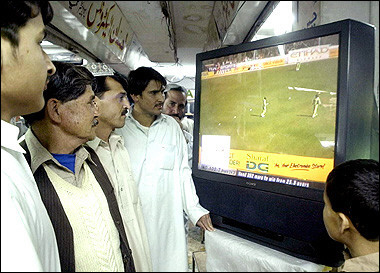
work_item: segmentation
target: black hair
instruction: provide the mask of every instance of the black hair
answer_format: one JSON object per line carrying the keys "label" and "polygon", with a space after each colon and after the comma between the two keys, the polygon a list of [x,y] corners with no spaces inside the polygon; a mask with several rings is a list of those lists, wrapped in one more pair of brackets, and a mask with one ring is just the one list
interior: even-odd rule
{"label": "black hair", "polygon": [[86,68],[81,66],[77,66],[73,64],[54,61],[52,62],[56,68],[56,73],[51,76],[46,90],[43,93],[44,98],[45,102],[44,108],[40,111],[35,113],[23,116],[28,125],[32,125],[35,121],[43,119],[45,115],[46,104],[49,99],[54,98],[59,100],[64,103],[76,99],[85,93],[87,85],[94,87],[94,78],[90,72]]}
{"label": "black hair", "polygon": [[157,81],[161,83],[163,87],[165,87],[167,82],[165,78],[158,72],[152,68],[150,67],[140,67],[130,72],[127,79],[128,86],[127,93],[131,95],[131,94],[136,95],[141,95],[143,91],[144,91],[151,80]]}
{"label": "black hair", "polygon": [[170,85],[166,86],[166,90],[164,91],[165,99],[167,99],[167,93],[172,90],[180,92],[182,92],[182,93],[185,97],[186,101],[185,105],[187,105],[187,92],[185,88],[179,85],[175,84],[168,84]]}
{"label": "black hair", "polygon": [[1,4],[1,37],[10,41],[11,45],[14,47],[18,47],[19,43],[19,29],[27,24],[28,21],[36,17],[41,13],[43,20],[45,25],[49,23],[52,19],[54,14],[51,6],[48,1],[17,1],[7,0]]}
{"label": "black hair", "polygon": [[345,162],[335,167],[328,175],[326,183],[326,194],[331,204],[332,209],[336,212],[341,212],[347,216],[361,235],[368,240],[373,241],[378,241],[380,228],[379,221],[380,216],[379,211],[379,162],[371,159],[358,159]]}
{"label": "black hair", "polygon": [[98,87],[98,83],[96,78],[86,67],[82,66],[75,66],[75,69],[77,69],[81,71],[84,74],[85,78],[91,79],[91,85],[92,89],[94,92],[94,94],[96,89],[97,91]]}
{"label": "black hair", "polygon": [[[123,89],[127,92],[128,88],[127,77],[120,73],[116,71],[115,70],[113,75],[101,76],[97,76],[95,77],[97,82],[97,88],[94,89],[95,95],[100,98],[102,97],[105,92],[110,90],[106,83],[107,76],[108,77],[113,79],[122,85]],[[133,101],[129,94],[127,93],[128,100],[130,104],[134,102]]]}

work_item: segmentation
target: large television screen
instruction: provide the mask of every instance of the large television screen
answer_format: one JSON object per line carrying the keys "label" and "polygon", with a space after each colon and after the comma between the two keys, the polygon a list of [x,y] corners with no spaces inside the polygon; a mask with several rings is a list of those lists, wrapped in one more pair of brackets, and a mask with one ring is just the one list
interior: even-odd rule
{"label": "large television screen", "polygon": [[338,69],[339,35],[336,34],[317,38],[251,50],[202,61],[201,86],[201,101],[210,102],[201,107],[199,133],[201,137],[199,145],[200,151],[198,169],[247,178],[246,185],[252,179],[301,187],[323,189],[326,178],[334,165],[335,130],[338,81]]}
{"label": "large television screen", "polygon": [[[294,32],[279,36],[197,54],[193,172],[193,176],[201,204],[211,211],[215,225],[283,251],[312,261],[333,265],[341,262],[340,246],[328,238],[322,220],[323,192],[327,176],[336,164],[355,158],[369,158],[372,109],[374,56],[374,28],[351,19]],[[331,254],[321,253],[323,248],[330,246]]]}

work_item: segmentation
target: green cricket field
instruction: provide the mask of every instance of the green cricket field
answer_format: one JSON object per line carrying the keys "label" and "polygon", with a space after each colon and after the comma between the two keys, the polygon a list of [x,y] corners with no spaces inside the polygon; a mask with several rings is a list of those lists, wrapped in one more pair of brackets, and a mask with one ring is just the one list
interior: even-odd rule
{"label": "green cricket field", "polygon": [[[325,158],[333,158],[334,154],[335,132],[336,115],[338,58],[322,60],[302,63],[297,71],[295,64],[220,76],[216,75],[201,81],[200,104],[200,135],[226,135],[231,136],[231,149]],[[317,93],[322,101],[317,110],[317,116],[312,119],[313,109],[313,99]],[[263,97],[268,103],[265,116],[261,116],[263,109]]]}

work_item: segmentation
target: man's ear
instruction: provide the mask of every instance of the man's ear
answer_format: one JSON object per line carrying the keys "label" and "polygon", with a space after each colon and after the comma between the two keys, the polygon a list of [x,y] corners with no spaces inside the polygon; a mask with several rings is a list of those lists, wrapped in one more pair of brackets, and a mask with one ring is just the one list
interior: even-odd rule
{"label": "man's ear", "polygon": [[57,99],[53,98],[52,98],[50,99],[49,99],[46,105],[46,112],[50,119],[57,123],[60,123],[62,117],[61,114],[62,114],[60,110],[61,110],[60,108],[62,105],[61,101]]}
{"label": "man's ear", "polygon": [[138,100],[139,95],[131,94],[130,93],[131,98],[132,98],[134,103],[136,103]]}
{"label": "man's ear", "polygon": [[350,221],[348,217],[344,214],[339,212],[338,214],[340,221],[340,230],[339,230],[341,234],[345,234],[343,233],[347,231],[350,229]]}

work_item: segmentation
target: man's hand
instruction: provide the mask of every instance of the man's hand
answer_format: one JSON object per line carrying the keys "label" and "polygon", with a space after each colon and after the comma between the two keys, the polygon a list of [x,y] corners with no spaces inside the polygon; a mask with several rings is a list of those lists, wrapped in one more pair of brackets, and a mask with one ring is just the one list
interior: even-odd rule
{"label": "man's hand", "polygon": [[177,121],[183,131],[183,125],[179,117],[175,115],[172,115],[173,118]]}
{"label": "man's hand", "polygon": [[213,225],[212,224],[211,219],[209,214],[205,214],[207,215],[203,215],[197,222],[196,225],[202,228],[203,230],[214,231]]}

